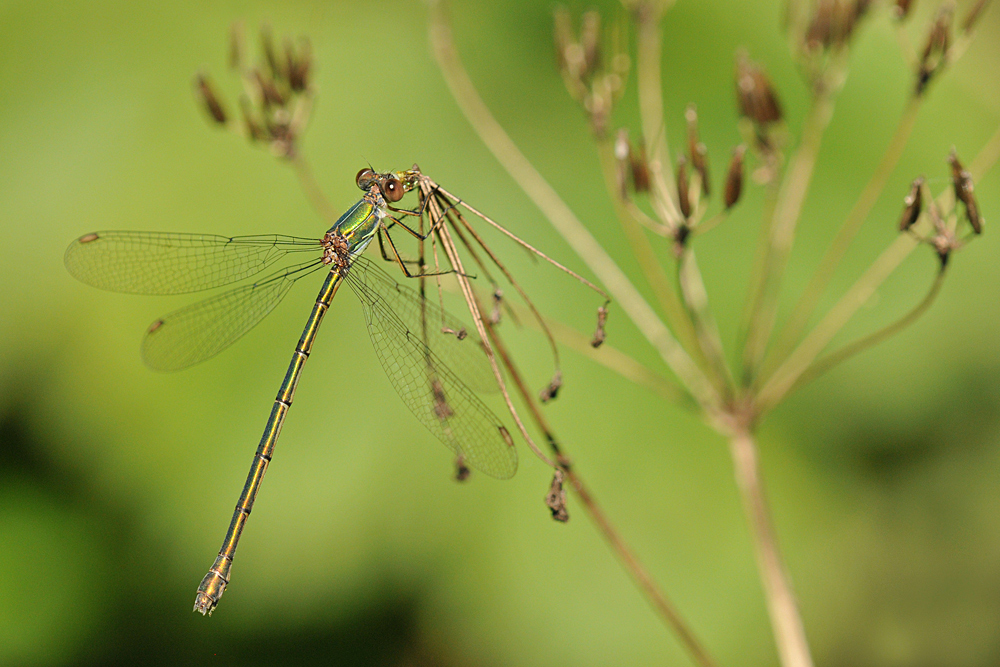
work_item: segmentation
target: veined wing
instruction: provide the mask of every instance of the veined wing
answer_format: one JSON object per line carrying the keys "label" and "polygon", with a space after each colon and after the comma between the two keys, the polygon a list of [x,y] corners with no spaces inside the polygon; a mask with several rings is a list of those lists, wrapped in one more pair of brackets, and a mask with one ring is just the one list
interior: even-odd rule
{"label": "veined wing", "polygon": [[232,344],[255,326],[277,306],[297,280],[325,266],[319,258],[275,273],[260,281],[236,288],[173,312],[157,320],[149,327],[142,343],[142,356],[146,364],[155,370],[170,371],[183,369],[211,358]]}
{"label": "veined wing", "polygon": [[417,290],[400,283],[371,261],[363,257],[357,257],[352,264],[351,273],[364,273],[362,279],[383,301],[387,309],[395,314],[407,330],[423,336],[429,348],[470,387],[480,393],[498,392],[496,379],[475,330],[467,330],[461,320],[436,304],[435,295],[425,298]]}
{"label": "veined wing", "polygon": [[86,284],[116,292],[155,295],[176,294],[203,290],[230,284],[259,273],[279,259],[292,252],[314,252],[320,258],[322,251],[319,240],[281,235],[262,235],[229,237],[214,235],[154,232],[105,231],[84,235],[71,244],[65,254],[65,264],[72,275]]}
{"label": "veined wing", "polygon": [[[517,468],[517,454],[509,434],[498,418],[442,360],[435,350],[425,344],[419,316],[417,326],[413,327],[391,310],[393,306],[401,305],[404,313],[409,307],[408,296],[403,304],[398,295],[413,291],[398,284],[367,260],[358,257],[348,273],[347,280],[362,302],[372,343],[387,375],[403,401],[418,419],[426,427],[469,466],[495,478],[506,479],[514,475]],[[458,341],[459,346],[470,341]]]}

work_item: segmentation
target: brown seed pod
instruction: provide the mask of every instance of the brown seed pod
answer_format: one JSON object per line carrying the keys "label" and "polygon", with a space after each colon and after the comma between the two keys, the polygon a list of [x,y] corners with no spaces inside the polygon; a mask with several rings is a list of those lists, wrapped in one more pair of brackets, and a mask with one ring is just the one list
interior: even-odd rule
{"label": "brown seed pod", "polygon": [[743,180],[743,166],[744,156],[746,149],[746,145],[739,145],[734,149],[727,173],[724,191],[724,204],[726,209],[729,209],[737,203],[741,195]]}
{"label": "brown seed pod", "polygon": [[924,181],[924,177],[920,176],[913,180],[910,191],[904,199],[904,209],[899,222],[899,231],[904,232],[911,228],[917,221],[922,211],[922,198],[921,191]]}

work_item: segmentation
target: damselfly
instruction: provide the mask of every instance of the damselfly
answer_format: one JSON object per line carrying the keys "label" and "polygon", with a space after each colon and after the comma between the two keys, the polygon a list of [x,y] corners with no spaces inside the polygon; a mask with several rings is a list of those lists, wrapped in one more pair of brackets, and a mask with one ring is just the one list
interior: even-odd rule
{"label": "damselfly", "polygon": [[191,234],[114,231],[86,234],[69,246],[64,259],[70,272],[83,282],[110,291],[141,294],[176,294],[216,288],[252,277],[284,257],[297,256],[305,259],[251,284],[241,286],[172,313],[152,323],[142,343],[143,359],[154,370],[179,370],[217,355],[262,320],[299,279],[325,269],[325,278],[275,400],[220,552],[198,590],[194,610],[211,614],[227,586],[237,545],[263,478],[305,362],[310,354],[320,323],[341,283],[347,282],[362,302],[372,343],[393,386],[418,420],[455,453],[460,466],[468,466],[498,479],[510,478],[517,470],[517,455],[511,436],[498,418],[455,373],[489,369],[481,347],[466,335],[459,322],[418,291],[402,285],[361,254],[376,237],[384,258],[394,261],[408,276],[428,274],[410,274],[387,231],[397,225],[425,240],[448,213],[437,207],[438,219],[426,233],[410,229],[394,212],[415,214],[389,206],[420,185],[422,206],[435,197],[416,165],[412,170],[384,173],[363,169],[356,180],[365,195],[334,224],[321,240],[279,235],[230,237]]}

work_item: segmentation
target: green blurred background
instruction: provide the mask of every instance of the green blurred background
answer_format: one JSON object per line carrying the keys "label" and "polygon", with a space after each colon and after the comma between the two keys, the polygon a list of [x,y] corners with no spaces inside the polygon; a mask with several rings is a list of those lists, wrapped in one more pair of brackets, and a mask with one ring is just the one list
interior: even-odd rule
{"label": "green blurred background", "polygon": [[[190,93],[193,73],[209,70],[231,102],[237,88],[225,71],[227,30],[234,19],[310,37],[316,56],[317,105],[303,147],[334,206],[345,208],[359,197],[352,177],[365,163],[392,170],[416,161],[434,178],[571,267],[584,268],[481,145],[457,110],[428,52],[424,6],[418,2],[4,2],[0,3],[0,358],[0,665],[196,664],[561,665],[690,664],[677,642],[657,620],[575,501],[569,525],[553,524],[541,502],[550,475],[522,446],[520,474],[503,484],[476,474],[466,485],[452,483],[449,454],[407,413],[379,368],[354,297],[338,297],[321,333],[234,567],[234,581],[213,618],[190,613],[196,587],[216,553],[274,395],[317,286],[301,287],[240,344],[210,362],[178,374],[156,374],[142,366],[137,346],[149,321],[194,299],[132,297],[101,292],[73,281],[61,261],[70,240],[98,228],[316,236],[325,230],[286,166],[208,125]],[[764,425],[760,443],[772,507],[818,665],[993,665],[1000,662],[1000,283],[995,230],[956,256],[941,297],[927,316],[894,340],[845,365],[787,401]],[[776,665],[776,656],[725,443],[690,415],[571,352],[564,353],[565,394],[546,410],[569,452],[614,521],[722,665]],[[584,119],[565,93],[554,65],[549,2],[455,3],[456,42],[476,83],[500,121],[627,272],[637,274],[612,215]],[[682,136],[684,105],[696,102],[717,180],[737,137],[731,59],[738,45],[766,64],[777,83],[794,131],[808,101],[780,33],[781,2],[681,0],[664,21],[664,72],[669,136]],[[787,282],[796,295],[888,143],[911,84],[890,23],[884,15],[863,27],[849,81],[826,139]],[[936,192],[948,187],[945,156],[952,145],[969,162],[1000,122],[1000,10],[992,6],[968,54],[934,86],[902,163],[834,286],[839,294],[889,241],[909,179],[925,172]],[[699,258],[724,334],[733,339],[759,219],[760,192],[753,190],[726,224],[700,241]],[[933,278],[934,258],[918,250],[843,334],[867,332],[916,303]],[[546,313],[585,331],[592,325],[593,297],[568,280],[536,268],[508,248]],[[658,359],[620,312],[611,313],[610,342],[661,373]],[[546,368],[545,343],[529,330],[514,341],[523,368]],[[996,168],[975,190],[988,222],[1000,211]],[[615,119],[637,131],[632,88]],[[609,0],[597,4],[609,18],[621,11]],[[530,377],[539,388],[549,379],[544,369]],[[933,8],[917,2],[922,26]]]}

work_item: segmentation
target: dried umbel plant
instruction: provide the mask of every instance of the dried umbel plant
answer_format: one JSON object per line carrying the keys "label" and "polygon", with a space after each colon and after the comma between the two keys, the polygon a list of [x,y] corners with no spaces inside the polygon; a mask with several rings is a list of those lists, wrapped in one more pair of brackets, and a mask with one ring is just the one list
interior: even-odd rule
{"label": "dried umbel plant", "polygon": [[[671,370],[677,384],[660,395],[699,411],[706,423],[729,440],[735,474],[754,541],[758,566],[782,665],[801,667],[813,664],[796,601],[779,549],[761,483],[755,435],[762,420],[796,388],[903,329],[925,312],[937,296],[954,253],[984,231],[983,215],[975,199],[974,184],[1000,158],[1000,129],[966,168],[955,150],[947,158],[951,182],[938,193],[930,186],[943,180],[946,156],[942,156],[942,175],[915,176],[908,192],[884,192],[911,136],[918,113],[935,82],[963,53],[988,2],[943,3],[924,28],[909,27],[913,2],[875,2],[868,0],[789,0],[785,20],[793,58],[808,87],[810,102],[798,137],[790,137],[780,94],[763,64],[744,51],[735,52],[735,98],[741,118],[721,187],[713,188],[707,149],[698,134],[698,111],[692,104],[686,111],[687,136],[680,149],[670,150],[664,120],[660,25],[672,0],[621,0],[628,18],[610,30],[595,11],[575,18],[567,9],[555,10],[556,59],[568,92],[586,114],[615,213],[655,303],[647,301],[493,118],[460,63],[442,1],[431,2],[430,40],[452,94],[485,144],[608,289],[617,306],[630,319]],[[887,149],[784,322],[777,317],[789,257],[813,179],[821,142],[848,74],[852,47],[867,19],[878,12],[888,12],[899,27],[904,58],[912,65],[911,95]],[[699,236],[721,226],[748,187],[763,187],[765,203],[756,263],[747,281],[748,293],[735,354],[727,354],[695,256]],[[920,245],[931,245],[939,260],[937,273],[926,295],[904,317],[843,347],[828,349],[833,338],[903,260]],[[901,199],[899,220],[871,220],[871,224],[898,225],[900,234],[811,329],[820,300],[862,224],[882,194]],[[699,665],[714,663],[584,489],[578,496],[630,572]],[[615,111],[630,78],[638,92],[638,118],[619,118]],[[646,378],[629,359],[594,357],[630,379]],[[664,266],[655,245],[669,242],[674,261]],[[924,36],[915,48],[905,36],[916,29]],[[634,57],[625,48],[625,33],[634,34]]]}

